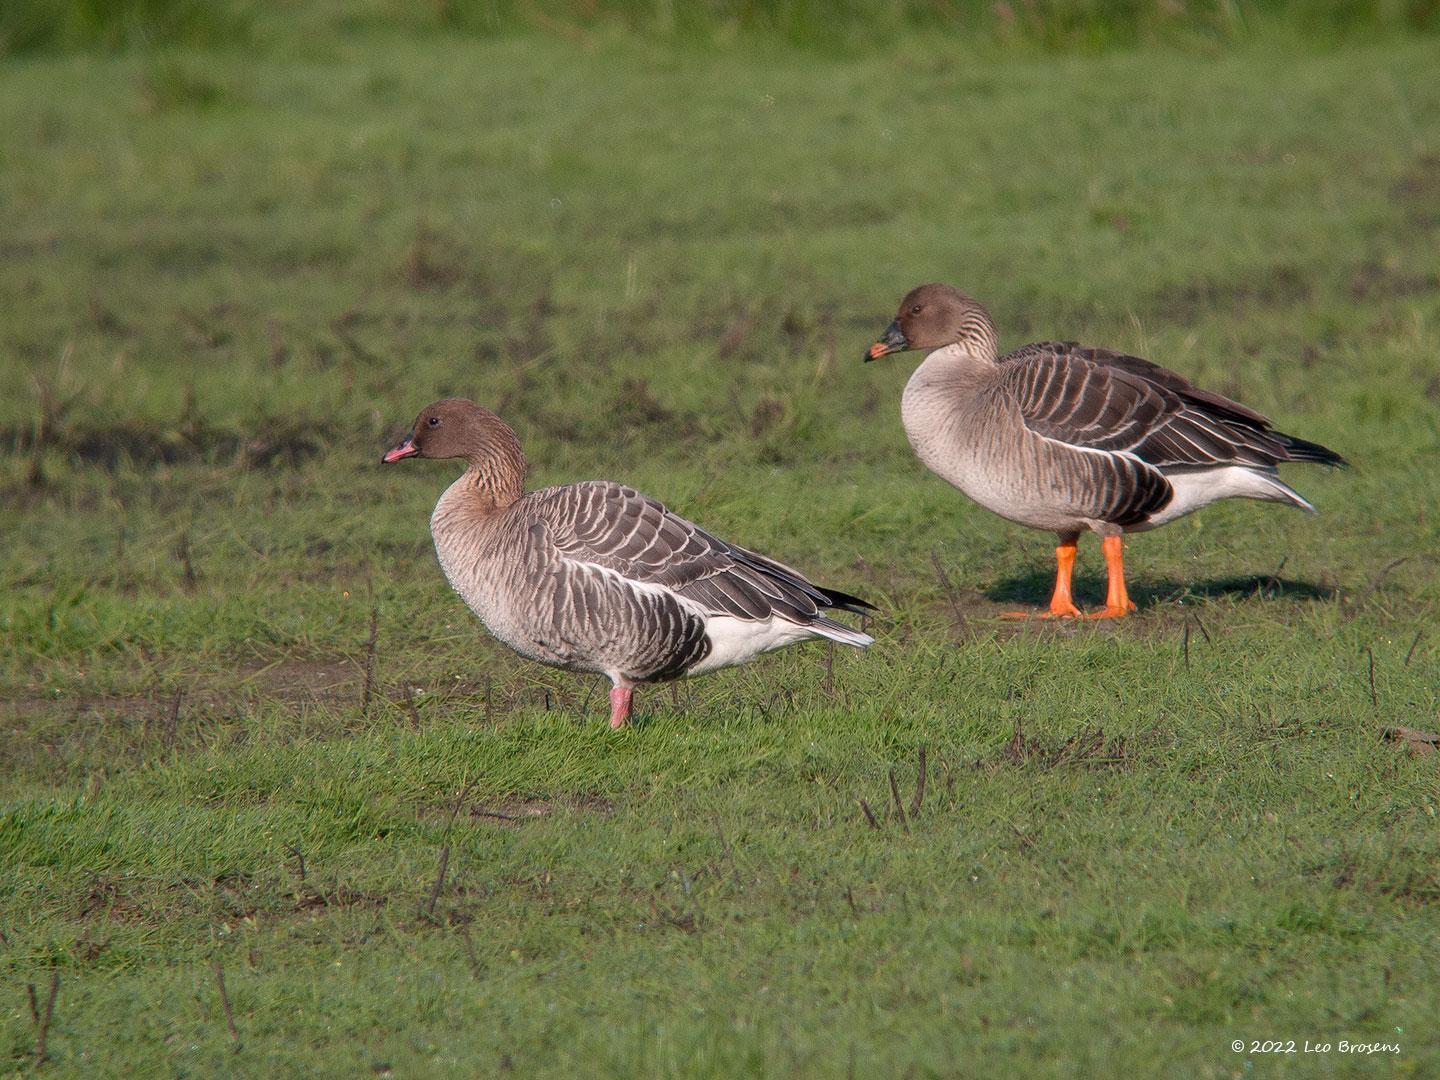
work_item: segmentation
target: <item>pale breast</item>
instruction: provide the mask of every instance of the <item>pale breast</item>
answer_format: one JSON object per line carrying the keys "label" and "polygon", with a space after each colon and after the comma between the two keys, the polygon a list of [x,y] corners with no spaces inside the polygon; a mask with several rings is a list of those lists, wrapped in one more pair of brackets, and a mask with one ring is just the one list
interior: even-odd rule
{"label": "pale breast", "polygon": [[463,485],[464,477],[452,484],[437,503],[431,519],[431,530],[440,567],[454,590],[494,637],[526,657],[552,665],[571,666],[572,658],[561,653],[538,633],[533,611],[527,610],[536,590],[527,581],[526,568],[533,562],[514,546],[525,538],[504,528],[508,511],[500,511],[497,519],[478,519]]}
{"label": "pale breast", "polygon": [[902,420],[909,440],[922,464],[983,507],[1013,522],[1035,528],[1064,531],[1082,527],[1090,515],[1076,498],[1064,468],[1053,448],[1030,432],[1002,399],[985,387],[967,393],[966,386],[924,376],[923,366],[909,382],[902,400]]}

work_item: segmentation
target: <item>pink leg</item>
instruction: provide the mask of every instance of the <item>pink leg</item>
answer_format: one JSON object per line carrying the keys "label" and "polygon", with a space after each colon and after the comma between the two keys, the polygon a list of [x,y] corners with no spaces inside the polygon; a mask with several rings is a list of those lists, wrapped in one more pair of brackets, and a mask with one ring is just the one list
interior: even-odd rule
{"label": "pink leg", "polygon": [[626,725],[631,711],[633,689],[624,687],[614,687],[610,692],[611,713],[610,726],[617,730]]}

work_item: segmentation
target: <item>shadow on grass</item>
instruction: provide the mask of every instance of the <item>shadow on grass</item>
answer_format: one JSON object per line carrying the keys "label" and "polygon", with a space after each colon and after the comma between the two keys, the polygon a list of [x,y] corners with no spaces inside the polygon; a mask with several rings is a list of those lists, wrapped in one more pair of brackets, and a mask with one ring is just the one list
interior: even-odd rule
{"label": "shadow on grass", "polygon": [[[1130,597],[1140,610],[1190,599],[1251,598],[1270,600],[1325,601],[1339,599],[1340,593],[1337,588],[1312,582],[1262,574],[1256,575],[1211,578],[1186,582],[1167,579],[1141,580],[1127,583]],[[1001,580],[983,594],[991,601],[1041,607],[1048,605],[1054,581],[1053,573],[1038,571]],[[1101,575],[1077,574],[1074,580],[1074,593],[1081,607],[1102,603],[1106,592],[1106,579]]]}

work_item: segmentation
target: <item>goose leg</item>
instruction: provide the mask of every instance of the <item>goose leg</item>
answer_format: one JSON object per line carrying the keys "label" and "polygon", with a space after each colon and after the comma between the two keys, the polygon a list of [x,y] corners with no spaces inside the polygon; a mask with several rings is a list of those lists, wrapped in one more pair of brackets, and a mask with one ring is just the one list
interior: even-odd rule
{"label": "goose leg", "polygon": [[1078,535],[1070,534],[1061,536],[1060,543],[1055,550],[1057,565],[1057,572],[1055,584],[1049,608],[1049,617],[1075,617],[1081,614],[1073,601],[1072,590],[1073,569],[1077,552]]}
{"label": "goose leg", "polygon": [[1055,584],[1048,612],[1006,612],[1001,618],[1028,618],[1033,617],[1048,618],[1077,617],[1081,615],[1072,598],[1072,587],[1073,569],[1077,552],[1078,534],[1060,534],[1060,543],[1055,550],[1057,569]]}
{"label": "goose leg", "polygon": [[1106,562],[1108,583],[1106,605],[1104,609],[1086,616],[1088,618],[1113,618],[1122,617],[1135,610],[1137,606],[1129,599],[1124,580],[1123,559],[1123,537],[1119,535],[1103,537],[1102,548]]}
{"label": "goose leg", "polygon": [[623,727],[627,724],[631,709],[633,689],[629,687],[615,686],[610,692],[611,713],[610,724],[611,728],[617,730]]}

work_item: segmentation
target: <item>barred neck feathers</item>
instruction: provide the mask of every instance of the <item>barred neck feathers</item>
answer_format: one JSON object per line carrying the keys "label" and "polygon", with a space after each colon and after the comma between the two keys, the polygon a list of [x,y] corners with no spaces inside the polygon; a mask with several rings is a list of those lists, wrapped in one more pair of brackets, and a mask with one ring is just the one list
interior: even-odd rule
{"label": "barred neck feathers", "polygon": [[961,317],[958,327],[955,345],[972,359],[990,364],[996,363],[998,359],[998,339],[992,319],[986,310],[975,302]]}
{"label": "barred neck feathers", "polygon": [[466,456],[467,469],[462,479],[472,499],[488,508],[503,509],[520,499],[524,493],[525,461],[519,442],[512,429],[491,414],[484,426],[485,440]]}

